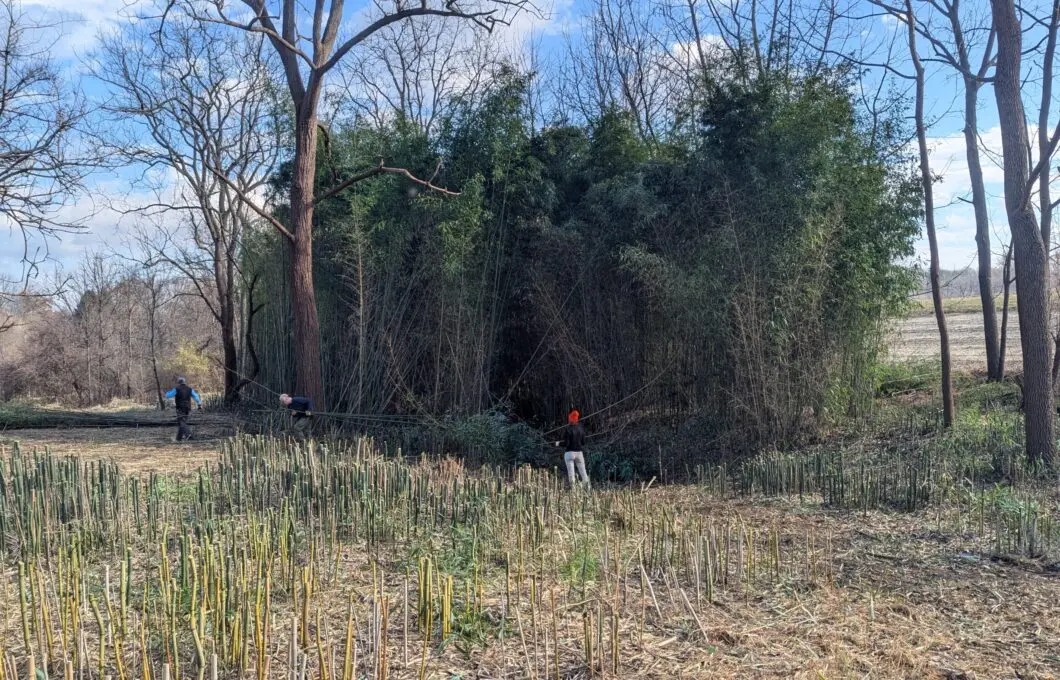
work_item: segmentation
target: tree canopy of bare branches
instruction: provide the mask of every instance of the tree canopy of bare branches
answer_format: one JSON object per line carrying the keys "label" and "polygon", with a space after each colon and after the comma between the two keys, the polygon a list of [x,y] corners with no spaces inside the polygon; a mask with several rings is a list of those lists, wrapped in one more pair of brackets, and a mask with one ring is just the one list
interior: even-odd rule
{"label": "tree canopy of bare branches", "polygon": [[461,25],[436,17],[423,17],[390,25],[376,32],[336,70],[341,86],[335,97],[335,109],[356,118],[367,119],[378,127],[400,118],[410,123],[425,134],[435,133],[438,122],[455,102],[473,98],[502,57],[499,45],[472,25]]}
{"label": "tree canopy of bare branches", "polygon": [[85,100],[64,81],[50,56],[51,40],[56,29],[36,21],[26,15],[15,0],[0,0],[0,226],[19,232],[22,236],[24,272],[28,276],[46,255],[49,236],[79,228],[77,222],[62,211],[83,188],[83,179],[96,162],[80,139],[88,110]]}
{"label": "tree canopy of bare branches", "polygon": [[94,75],[107,84],[113,95],[105,108],[113,120],[111,140],[117,155],[143,170],[148,183],[161,167],[169,172],[152,187],[158,200],[140,209],[137,237],[146,264],[164,264],[192,282],[220,327],[225,377],[225,398],[235,400],[239,384],[238,345],[242,287],[240,261],[244,233],[261,219],[243,198],[258,195],[278,165],[284,141],[282,101],[263,36],[235,33],[183,17],[162,22],[142,21],[102,40]]}

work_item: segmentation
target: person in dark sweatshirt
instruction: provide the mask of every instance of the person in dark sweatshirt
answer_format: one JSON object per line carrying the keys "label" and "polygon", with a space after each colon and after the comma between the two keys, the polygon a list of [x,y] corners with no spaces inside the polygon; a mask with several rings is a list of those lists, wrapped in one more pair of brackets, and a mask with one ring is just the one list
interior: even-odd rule
{"label": "person in dark sweatshirt", "polygon": [[187,425],[193,399],[198,408],[202,408],[202,401],[198,392],[187,384],[184,377],[178,377],[176,385],[163,396],[168,399],[174,399],[177,416],[177,429],[176,441],[182,441],[190,438],[190,431]]}
{"label": "person in dark sweatshirt", "polygon": [[311,401],[308,397],[300,396],[291,396],[287,394],[281,394],[279,398],[282,405],[293,412],[294,428],[299,435],[304,435],[309,428],[311,423],[311,415],[312,406]]}
{"label": "person in dark sweatshirt", "polygon": [[584,454],[584,443],[586,436],[586,431],[580,420],[580,413],[576,410],[572,410],[568,415],[568,425],[565,430],[562,442],[565,451],[564,460],[567,470],[570,483],[572,487],[576,485],[575,468],[581,480],[587,487],[591,486],[586,469]]}

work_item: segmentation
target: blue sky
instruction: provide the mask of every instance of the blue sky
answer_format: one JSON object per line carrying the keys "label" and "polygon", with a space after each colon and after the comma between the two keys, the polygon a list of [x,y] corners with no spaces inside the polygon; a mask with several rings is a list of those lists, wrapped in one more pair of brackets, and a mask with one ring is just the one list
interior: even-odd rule
{"label": "blue sky", "polygon": [[[930,141],[933,170],[942,178],[935,186],[939,245],[944,268],[959,269],[975,264],[974,221],[971,206],[958,200],[969,195],[961,115],[960,84],[953,73],[944,68],[932,67],[929,88]],[[73,267],[87,251],[102,248],[105,244],[118,245],[131,225],[111,204],[133,205],[144,200],[120,171],[96,174],[90,182],[91,197],[84,197],[63,212],[66,217],[84,220],[86,232],[65,236],[48,244],[52,257],[62,267]],[[90,52],[100,31],[108,30],[136,10],[136,4],[128,0],[23,0],[24,9],[58,22],[63,37],[56,43],[55,56],[73,79],[79,76],[81,58]],[[546,17],[522,16],[505,34],[513,43],[525,43],[531,36],[544,52],[556,53],[562,44],[564,32],[577,36],[580,19],[591,0],[555,0],[543,8]],[[990,197],[994,250],[999,253],[1009,237],[1004,215],[1000,166],[1000,141],[992,90],[984,88],[980,95],[979,129],[986,150],[982,160]],[[863,42],[877,44],[905,31],[904,26],[889,18],[876,18],[861,20],[857,25]],[[0,275],[18,276],[21,271],[18,261],[22,251],[20,235],[0,231]],[[1036,117],[1034,94],[1028,89],[1028,114]],[[904,44],[898,44],[898,67],[906,67]],[[923,239],[918,245],[918,257],[926,262],[927,246]],[[351,2],[351,12],[362,10],[366,2]],[[100,96],[98,88],[87,82],[89,95]],[[859,7],[860,0],[854,0],[856,10],[867,13],[867,6]]]}

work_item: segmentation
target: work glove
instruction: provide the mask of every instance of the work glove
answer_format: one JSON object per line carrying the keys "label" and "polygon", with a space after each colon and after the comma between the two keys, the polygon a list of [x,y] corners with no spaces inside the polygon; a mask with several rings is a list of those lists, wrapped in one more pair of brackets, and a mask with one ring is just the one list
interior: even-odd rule
{"label": "work glove", "polygon": [[201,410],[202,408],[201,404],[198,404],[197,406],[197,410]]}

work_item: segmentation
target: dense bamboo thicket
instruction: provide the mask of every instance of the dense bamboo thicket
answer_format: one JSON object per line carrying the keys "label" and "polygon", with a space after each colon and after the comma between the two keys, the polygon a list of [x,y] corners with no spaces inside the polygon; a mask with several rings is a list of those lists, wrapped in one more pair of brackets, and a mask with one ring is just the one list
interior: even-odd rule
{"label": "dense bamboo thicket", "polygon": [[[873,394],[870,379],[885,319],[899,309],[913,279],[896,262],[909,253],[916,230],[916,191],[901,153],[900,124],[872,130],[856,115],[842,73],[801,77],[769,72],[743,78],[712,78],[674,107],[689,106],[689,117],[666,143],[643,140],[629,115],[604,109],[588,124],[534,127],[531,93],[534,79],[502,68],[476,98],[456,102],[431,135],[399,120],[381,129],[354,122],[331,136],[317,168],[321,188],[337,185],[378,156],[429,177],[436,157],[445,159],[434,182],[462,193],[454,197],[421,190],[400,177],[383,177],[347,188],[317,206],[316,271],[328,412],[467,416],[494,408],[537,424],[556,423],[573,404],[586,413],[618,405],[642,425],[692,425],[696,438],[732,450],[793,442],[831,415],[858,412]],[[286,253],[281,241],[264,235],[248,247],[248,268],[260,274],[257,298],[264,303],[251,334],[262,381],[277,391],[294,380]],[[286,169],[275,180],[278,192],[289,181]]]}
{"label": "dense bamboo thicket", "polygon": [[938,529],[969,536],[970,550],[1034,556],[1056,554],[1060,530],[1030,499],[1020,503],[1018,493],[953,495],[949,458],[914,462],[896,471],[840,456],[757,460],[734,470],[700,470],[702,481],[678,501],[660,504],[642,487],[587,493],[565,489],[555,475],[529,469],[468,471],[455,459],[426,457],[411,461],[381,455],[370,440],[340,443],[243,436],[224,442],[219,460],[190,477],[124,475],[114,464],[11,449],[0,466],[0,554],[7,576],[0,583],[0,677],[85,678],[321,677],[334,679],[428,677],[473,659],[492,674],[515,672],[525,677],[568,677],[575,672],[622,676],[647,649],[671,634],[695,643],[689,664],[707,659],[710,637],[700,618],[707,609],[779,589],[826,587],[836,577],[831,532],[741,518],[739,513],[714,518],[695,511],[710,499],[796,494],[844,508],[938,508]]}

